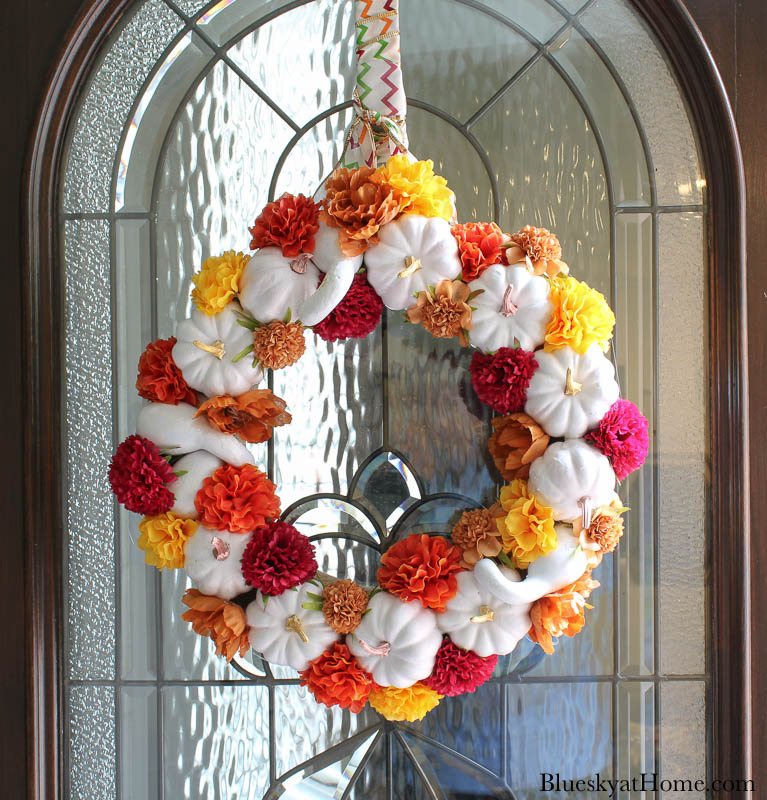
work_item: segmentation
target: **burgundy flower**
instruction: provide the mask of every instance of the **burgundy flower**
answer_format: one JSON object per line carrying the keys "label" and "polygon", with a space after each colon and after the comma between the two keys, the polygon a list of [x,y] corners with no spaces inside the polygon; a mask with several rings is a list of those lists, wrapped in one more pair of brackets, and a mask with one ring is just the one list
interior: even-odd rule
{"label": "burgundy flower", "polygon": [[381,318],[383,307],[381,299],[367,281],[365,274],[356,274],[350,287],[344,298],[328,316],[312,328],[325,341],[334,342],[340,339],[363,338],[376,328]]}
{"label": "burgundy flower", "polygon": [[176,479],[173,469],[152,441],[133,434],[120,444],[112,459],[109,470],[109,482],[118,501],[128,510],[148,516],[155,516],[169,510],[174,502],[174,494],[165,486]]}
{"label": "burgundy flower", "polygon": [[318,567],[314,554],[314,547],[307,537],[302,534],[293,526],[284,522],[279,521],[264,525],[255,529],[242,557],[242,572],[247,583],[267,595],[278,595],[306,581],[316,573]]}
{"label": "burgundy flower", "polygon": [[452,696],[473,692],[490,678],[495,668],[498,656],[494,655],[482,657],[470,650],[465,650],[455,645],[450,639],[446,638],[437,653],[435,664],[431,675],[421,682],[441,695]]}
{"label": "burgundy flower", "polygon": [[622,480],[635,470],[642,466],[648,454],[649,448],[648,421],[641,413],[635,404],[625,399],[618,399],[611,407],[602,419],[596,429],[587,434],[584,438],[590,442],[609,459],[618,480]]}
{"label": "burgundy flower", "polygon": [[531,378],[538,366],[534,353],[523,350],[503,347],[493,354],[486,355],[476,351],[473,356],[470,368],[472,384],[480,400],[500,414],[508,414],[523,411],[526,400],[526,392]]}

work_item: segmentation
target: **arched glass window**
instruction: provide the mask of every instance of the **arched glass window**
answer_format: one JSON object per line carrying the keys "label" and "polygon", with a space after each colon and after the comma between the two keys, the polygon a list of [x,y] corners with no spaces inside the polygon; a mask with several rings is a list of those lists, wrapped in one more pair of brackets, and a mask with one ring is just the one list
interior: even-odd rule
{"label": "arched glass window", "polygon": [[[411,149],[449,179],[462,221],[492,219],[511,232],[530,222],[556,230],[573,273],[607,295],[618,319],[614,350],[623,395],[638,403],[653,431],[651,459],[620,490],[632,511],[620,553],[594,573],[600,584],[586,630],[542,660],[531,642],[523,643],[476,694],[446,701],[419,726],[385,726],[374,712],[354,715],[310,702],[295,673],[250,659],[230,668],[180,618],[185,575],[149,571],[135,545],[136,519],[114,505],[104,473],[116,443],[132,432],[141,402],[134,390],[137,359],[148,341],[169,335],[189,310],[191,277],[205,257],[227,249],[248,249],[247,227],[268,200],[285,191],[312,193],[338,161],[349,121],[355,69],[353,0],[142,0],[132,3],[93,71],[71,124],[60,190],[60,227],[66,291],[66,773],[71,797],[111,798],[411,797],[540,797],[542,772],[564,779],[652,774],[704,777],[708,755],[706,596],[708,385],[705,218],[706,181],[685,103],[661,50],[627,0],[400,0],[403,60]],[[490,418],[470,391],[467,374],[470,355],[403,324],[393,315],[366,340],[314,347],[289,375],[275,375],[274,392],[289,399],[294,424],[277,432],[267,460],[291,519],[308,534],[339,533],[317,540],[323,570],[373,578],[381,543],[400,532],[443,530],[451,513],[491,497],[496,480],[484,454]]]}

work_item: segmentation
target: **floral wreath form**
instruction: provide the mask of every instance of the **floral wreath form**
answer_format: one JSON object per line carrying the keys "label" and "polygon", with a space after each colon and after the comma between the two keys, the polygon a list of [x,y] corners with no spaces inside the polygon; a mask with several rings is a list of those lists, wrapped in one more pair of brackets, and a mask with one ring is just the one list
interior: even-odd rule
{"label": "floral wreath form", "polygon": [[[648,423],[634,404],[620,397],[613,364],[606,356],[616,319],[602,294],[570,276],[556,235],[531,225],[510,236],[492,222],[456,224],[454,196],[429,161],[418,161],[407,151],[396,8],[392,0],[358,3],[359,75],[384,70],[390,81],[361,80],[341,166],[326,180],[319,200],[288,193],[266,206],[250,228],[252,256],[233,251],[205,260],[193,279],[193,314],[177,326],[175,337],[150,343],[139,360],[136,389],[149,403],[138,413],[137,432],[118,446],[108,473],[113,492],[127,509],[143,515],[138,542],[150,566],[185,570],[194,587],[184,594],[185,619],[229,661],[253,648],[269,663],[294,668],[318,702],[359,712],[368,703],[388,720],[418,721],[445,697],[471,692],[491,677],[499,656],[509,655],[526,634],[549,654],[556,639],[582,630],[590,593],[599,586],[591,572],[622,538],[624,507],[615,491],[616,483],[641,466],[648,453]],[[307,329],[328,342],[365,337],[377,328],[385,305],[435,336],[476,348],[469,371],[478,398],[497,412],[487,447],[505,484],[493,506],[464,511],[448,536],[413,533],[384,550],[375,587],[319,572],[312,542],[281,517],[277,490],[243,443],[267,442],[274,428],[291,422],[288,403],[260,385],[266,370],[288,369],[305,354]]]}

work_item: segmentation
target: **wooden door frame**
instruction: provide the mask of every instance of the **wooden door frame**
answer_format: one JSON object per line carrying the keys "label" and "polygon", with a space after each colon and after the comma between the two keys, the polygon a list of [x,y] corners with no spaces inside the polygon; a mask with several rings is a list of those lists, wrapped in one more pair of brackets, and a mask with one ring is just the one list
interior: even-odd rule
{"label": "wooden door frame", "polygon": [[[656,33],[679,79],[701,136],[701,150],[708,182],[716,190],[709,193],[709,310],[711,325],[711,418],[712,422],[711,499],[713,511],[711,544],[712,614],[708,629],[727,631],[710,651],[712,730],[728,732],[713,741],[713,775],[724,777],[751,777],[751,715],[750,630],[744,610],[749,607],[749,487],[745,241],[745,193],[744,172],[732,112],[714,61],[692,19],[677,0],[631,0]],[[65,135],[78,98],[99,51],[133,0],[89,0],[81,11],[62,48],[46,90],[28,151],[22,207],[25,229],[23,268],[24,326],[24,527],[26,539],[27,723],[27,796],[39,800],[61,798],[62,760],[60,742],[64,722],[60,715],[63,679],[61,598],[63,509],[61,448],[63,372],[60,338],[64,320],[62,283],[58,259],[57,192]]]}

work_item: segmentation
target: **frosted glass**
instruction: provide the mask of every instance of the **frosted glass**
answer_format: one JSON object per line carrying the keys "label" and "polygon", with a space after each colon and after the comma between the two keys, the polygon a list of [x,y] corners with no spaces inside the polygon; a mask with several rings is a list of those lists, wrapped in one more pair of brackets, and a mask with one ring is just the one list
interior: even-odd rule
{"label": "frosted glass", "polygon": [[[706,741],[707,721],[705,687],[703,682],[674,682],[664,683],[661,690],[662,706],[660,728],[661,771],[664,780],[684,779],[691,780],[706,780]],[[659,793],[663,800],[701,800],[706,796],[704,792],[686,791],[665,791]],[[713,776],[723,780],[726,776]]]}
{"label": "frosted glass", "polygon": [[115,691],[113,687],[97,686],[74,686],[69,689],[68,706],[69,750],[68,754],[69,780],[69,796],[73,798],[87,798],[91,800],[114,800],[116,788],[115,707]]}

